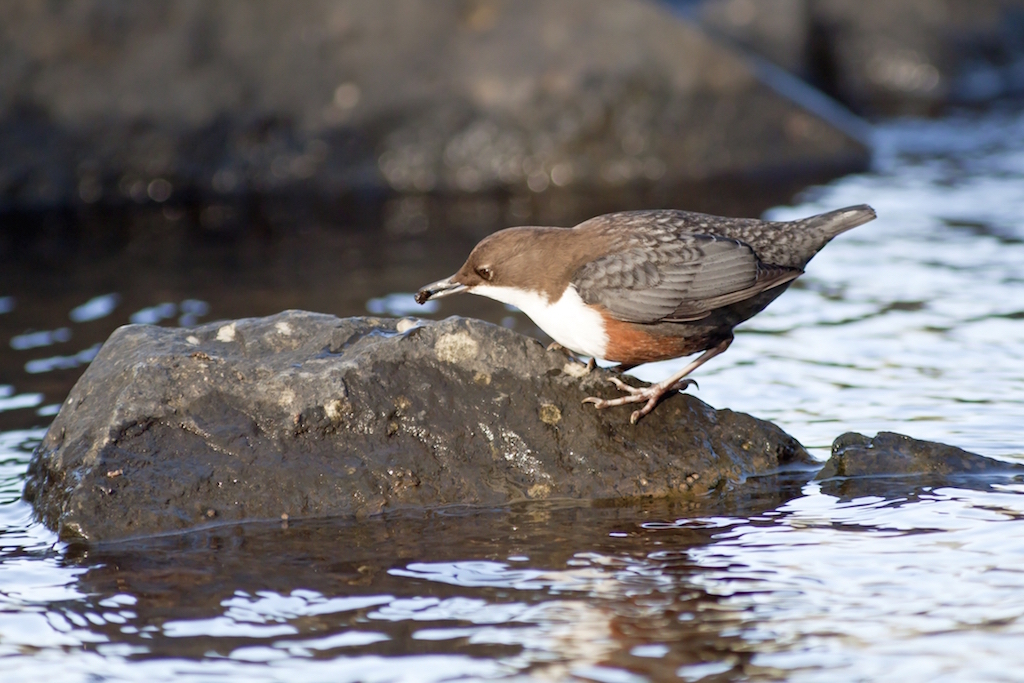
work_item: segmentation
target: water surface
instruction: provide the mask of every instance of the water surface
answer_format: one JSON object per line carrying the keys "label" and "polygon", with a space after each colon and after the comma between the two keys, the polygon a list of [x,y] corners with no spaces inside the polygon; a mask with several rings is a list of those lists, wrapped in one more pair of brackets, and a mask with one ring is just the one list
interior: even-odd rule
{"label": "water surface", "polygon": [[[1024,658],[1024,481],[1008,478],[945,480],[914,478],[812,483],[769,477],[697,505],[664,500],[616,505],[532,504],[494,510],[452,509],[368,519],[234,526],[128,544],[88,548],[64,545],[34,522],[20,495],[29,455],[64,396],[112,328],[128,322],[183,325],[299,307],[328,312],[406,315],[415,288],[455,270],[474,241],[496,227],[527,221],[561,223],[612,207],[576,203],[547,214],[530,198],[448,204],[406,196],[364,213],[347,206],[343,227],[326,210],[223,205],[216,221],[173,207],[142,207],[132,216],[40,217],[6,243],[19,257],[0,276],[0,657],[4,681],[240,681],[655,680],[936,681],[1019,680]],[[880,219],[840,237],[809,264],[807,275],[739,333],[730,351],[699,371],[699,398],[774,420],[825,458],[830,441],[844,431],[896,431],[1015,461],[1024,460],[1024,113],[1008,110],[883,125],[877,132],[875,169],[806,192],[793,204],[769,209],[772,218],[790,218],[864,201],[876,207]],[[490,301],[443,299],[430,316],[470,313],[532,333],[527,319]],[[638,376],[656,380],[678,365],[672,362],[638,368]]]}

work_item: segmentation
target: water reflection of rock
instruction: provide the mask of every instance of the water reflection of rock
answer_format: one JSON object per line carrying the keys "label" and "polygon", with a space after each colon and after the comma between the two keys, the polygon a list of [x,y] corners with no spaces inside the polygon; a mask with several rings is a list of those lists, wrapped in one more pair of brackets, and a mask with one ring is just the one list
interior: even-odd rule
{"label": "water reflection of rock", "polygon": [[[117,544],[69,547],[61,564],[75,571],[74,594],[49,605],[38,603],[54,627],[91,650],[122,654],[136,663],[168,657],[217,662],[238,673],[251,663],[285,659],[291,671],[366,656],[388,657],[377,664],[391,671],[410,655],[449,656],[456,671],[474,660],[496,661],[507,670],[565,679],[569,668],[629,671],[668,681],[677,671],[781,676],[757,662],[756,656],[802,648],[800,641],[765,639],[779,613],[755,607],[795,599],[785,584],[772,583],[771,563],[757,562],[770,539],[736,547],[736,534],[823,526],[876,536],[879,523],[860,525],[864,511],[853,505],[822,509],[819,497],[807,497],[804,475],[757,478],[731,494],[701,502],[664,500],[598,506],[535,502],[486,511],[452,509],[425,513],[391,513],[365,520],[310,520],[228,526]],[[868,507],[912,505],[928,494],[906,483],[886,493],[884,480],[869,478],[855,496],[868,496]],[[907,518],[896,515],[892,523],[906,532]],[[792,500],[812,500],[812,505],[790,508]]]}
{"label": "water reflection of rock", "polygon": [[[133,648],[135,660],[159,657],[226,657],[246,647],[304,658],[363,655],[458,654],[498,660],[512,668],[562,679],[571,667],[610,667],[654,674],[708,661],[747,662],[757,648],[736,635],[737,627],[752,616],[730,609],[726,600],[706,593],[693,578],[704,571],[686,558],[689,549],[710,544],[717,529],[710,525],[673,522],[740,510],[754,514],[777,507],[800,488],[774,479],[757,500],[729,501],[724,506],[664,501],[602,507],[529,503],[487,512],[453,511],[429,514],[393,514],[357,522],[327,520],[237,526],[116,545],[70,550],[67,563],[86,570],[77,577],[76,589],[89,598],[60,605],[105,642]],[[664,642],[667,652],[656,658],[646,657],[637,646]]]}

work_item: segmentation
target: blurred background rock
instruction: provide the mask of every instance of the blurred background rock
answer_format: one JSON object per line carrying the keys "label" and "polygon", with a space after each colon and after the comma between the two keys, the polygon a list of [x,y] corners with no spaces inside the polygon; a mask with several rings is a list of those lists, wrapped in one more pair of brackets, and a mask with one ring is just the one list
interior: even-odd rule
{"label": "blurred background rock", "polygon": [[711,32],[732,40],[813,84],[861,114],[876,116],[903,114],[936,114],[949,104],[978,104],[999,97],[1024,94],[1024,3],[1020,0],[708,0],[678,3],[694,19]]}
{"label": "blurred background rock", "polygon": [[[0,206],[22,209],[101,204],[181,203],[218,197],[300,190],[330,196],[343,192],[542,192],[550,188],[598,189],[687,182],[727,176],[826,173],[837,174],[864,167],[868,154],[856,125],[799,104],[773,90],[744,56],[653,0],[624,0],[614,3],[483,0],[312,0],[285,2],[83,0],[73,3],[26,0],[0,4]],[[742,40],[773,45],[777,35],[761,32],[757,9]],[[731,5],[704,13],[732,18],[738,11]]]}
{"label": "blurred background rock", "polygon": [[[220,0],[83,0],[73,3],[21,0],[0,4],[0,210],[130,204],[192,203],[224,197],[297,191],[333,198],[341,193],[595,190],[663,186],[720,178],[836,175],[865,167],[868,157],[862,125],[793,80],[783,83],[750,54],[759,55],[866,116],[933,113],[951,103],[974,103],[1024,91],[1024,0],[623,0],[614,3],[526,0],[316,0],[243,3]],[[210,225],[224,222],[215,211],[204,218]]]}

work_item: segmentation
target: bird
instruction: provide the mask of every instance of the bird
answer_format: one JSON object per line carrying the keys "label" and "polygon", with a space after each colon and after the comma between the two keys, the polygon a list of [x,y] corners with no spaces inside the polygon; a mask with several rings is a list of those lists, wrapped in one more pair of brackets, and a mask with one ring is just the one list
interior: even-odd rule
{"label": "bird", "polygon": [[628,211],[599,215],[570,228],[529,226],[504,228],[480,240],[456,274],[423,287],[414,295],[417,303],[466,292],[491,298],[519,309],[558,344],[581,356],[611,361],[623,372],[639,364],[701,354],[666,380],[644,387],[634,387],[613,376],[610,380],[624,394],[612,400],[591,396],[582,400],[600,409],[643,402],[629,417],[632,425],[651,412],[666,395],[696,383],[687,377],[697,368],[728,349],[734,338],[733,328],[763,310],[803,273],[807,264],[833,237],[875,219],[877,213],[868,205],[856,205],[788,222],[726,217],[673,209]]}

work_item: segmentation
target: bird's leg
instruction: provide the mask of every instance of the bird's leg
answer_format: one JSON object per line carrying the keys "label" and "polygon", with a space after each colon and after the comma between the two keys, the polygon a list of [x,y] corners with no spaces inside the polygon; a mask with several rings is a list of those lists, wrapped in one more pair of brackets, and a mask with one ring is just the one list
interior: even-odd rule
{"label": "bird's leg", "polygon": [[[579,359],[579,357],[561,344],[553,340],[546,348],[547,351],[555,351],[562,350],[573,359],[583,364],[583,361]],[[596,365],[596,359],[592,357],[585,363],[586,367],[586,374],[592,371]]]}
{"label": "bird's leg", "polygon": [[631,414],[630,420],[631,424],[635,424],[644,416],[651,412],[666,394],[684,389],[691,384],[697,384],[693,379],[685,379],[687,375],[714,357],[721,354],[728,348],[732,341],[731,337],[709,349],[674,375],[663,381],[643,388],[632,387],[616,377],[608,378],[612,383],[621,390],[627,392],[627,395],[612,399],[602,399],[595,397],[587,397],[582,403],[592,403],[598,409],[646,401],[645,405]]}

